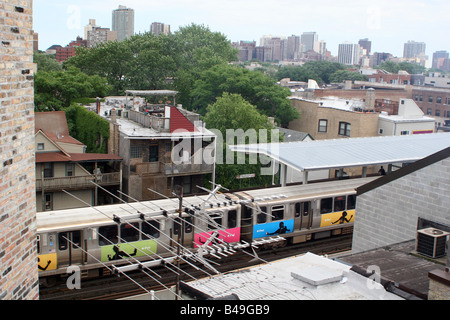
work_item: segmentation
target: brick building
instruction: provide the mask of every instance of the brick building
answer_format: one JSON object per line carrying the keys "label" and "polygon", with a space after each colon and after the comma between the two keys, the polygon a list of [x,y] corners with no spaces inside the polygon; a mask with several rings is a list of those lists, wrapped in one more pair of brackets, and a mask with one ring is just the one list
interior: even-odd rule
{"label": "brick building", "polygon": [[422,87],[415,86],[412,90],[412,97],[425,114],[433,116],[438,117],[450,118],[450,89],[446,88]]}
{"label": "brick building", "polygon": [[0,45],[0,83],[1,87],[0,98],[0,300],[38,299],[38,277],[35,224],[36,215],[35,200],[34,125],[33,57],[32,0],[0,1],[0,33],[2,37]]}

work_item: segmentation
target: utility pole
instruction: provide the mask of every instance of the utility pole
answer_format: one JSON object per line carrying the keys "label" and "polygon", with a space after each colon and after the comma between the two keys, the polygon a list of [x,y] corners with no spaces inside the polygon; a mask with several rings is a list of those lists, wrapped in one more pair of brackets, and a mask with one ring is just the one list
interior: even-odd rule
{"label": "utility pole", "polygon": [[[180,258],[182,249],[181,247],[184,241],[184,223],[182,222],[183,202],[183,186],[179,185],[175,185],[175,191],[179,200],[179,210],[178,208],[179,216],[179,224],[180,224],[178,232],[177,257],[177,267],[179,270],[180,266]],[[180,274],[178,273],[176,277],[176,301],[180,295]]]}

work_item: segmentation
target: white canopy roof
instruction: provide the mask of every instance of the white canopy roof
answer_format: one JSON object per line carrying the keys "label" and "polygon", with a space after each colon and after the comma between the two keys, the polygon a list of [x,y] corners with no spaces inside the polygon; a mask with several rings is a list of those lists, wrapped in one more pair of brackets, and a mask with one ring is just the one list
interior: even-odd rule
{"label": "white canopy roof", "polygon": [[238,145],[233,145],[229,146],[232,151],[250,153],[257,153],[264,154],[286,165],[298,170],[303,171],[373,165],[402,162],[414,162],[444,149],[450,147],[450,133],[435,133],[429,134],[399,136],[356,138],[348,138],[328,140],[318,140],[302,142]]}

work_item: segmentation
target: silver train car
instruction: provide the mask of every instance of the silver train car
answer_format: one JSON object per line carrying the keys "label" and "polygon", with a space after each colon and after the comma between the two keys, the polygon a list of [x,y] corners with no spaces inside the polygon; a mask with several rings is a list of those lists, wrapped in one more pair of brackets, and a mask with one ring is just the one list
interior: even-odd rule
{"label": "silver train car", "polygon": [[[134,260],[147,261],[172,256],[179,244],[193,251],[209,242],[232,244],[242,242],[250,243],[276,235],[285,239],[268,245],[272,246],[296,243],[352,232],[355,217],[356,195],[356,188],[371,181],[376,178],[361,178],[283,187],[261,189],[228,193],[219,193],[214,196],[188,196],[183,198],[183,207],[180,215],[178,198],[117,204],[104,206],[42,212],[37,213],[37,240],[39,277],[42,284],[51,285],[57,277],[67,275],[67,267],[75,265],[79,267],[82,276],[91,277],[102,275],[110,265],[118,266],[129,264]],[[214,242],[210,239],[214,232]]]}

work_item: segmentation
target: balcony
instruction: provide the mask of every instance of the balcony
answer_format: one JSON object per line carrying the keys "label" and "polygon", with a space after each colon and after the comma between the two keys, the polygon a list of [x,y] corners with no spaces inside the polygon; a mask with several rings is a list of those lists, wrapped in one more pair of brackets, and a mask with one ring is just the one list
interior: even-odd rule
{"label": "balcony", "polygon": [[84,176],[62,177],[58,177],[46,178],[42,179],[37,177],[36,180],[36,191],[42,191],[43,188],[46,191],[53,191],[65,189],[69,190],[84,189],[90,189],[96,186],[90,182],[92,181],[102,186],[120,185],[120,172],[116,172],[112,173],[102,173],[96,177],[93,175]]}
{"label": "balcony", "polygon": [[179,164],[160,162],[162,161],[154,162],[148,162],[136,164],[135,168],[131,168],[132,173],[140,175],[147,174],[163,174],[167,176],[185,175],[194,174],[211,173],[213,170],[213,164],[208,164],[204,162],[200,164],[195,164],[191,157],[191,163]]}

